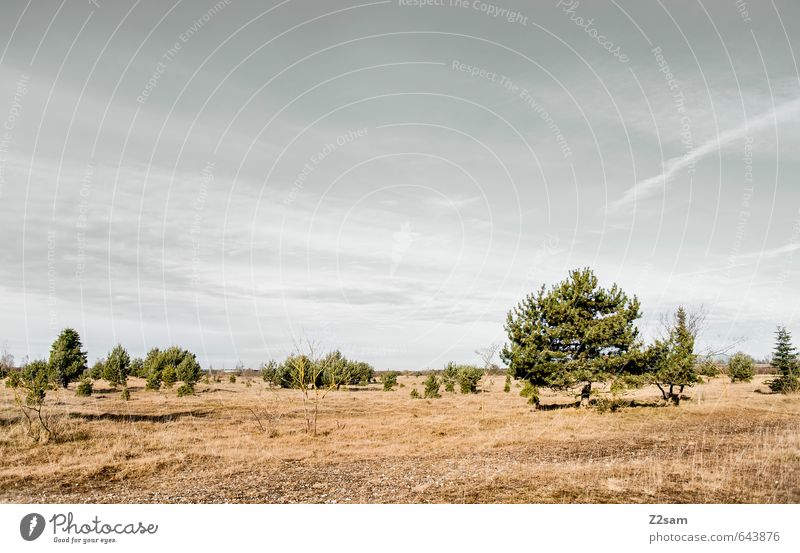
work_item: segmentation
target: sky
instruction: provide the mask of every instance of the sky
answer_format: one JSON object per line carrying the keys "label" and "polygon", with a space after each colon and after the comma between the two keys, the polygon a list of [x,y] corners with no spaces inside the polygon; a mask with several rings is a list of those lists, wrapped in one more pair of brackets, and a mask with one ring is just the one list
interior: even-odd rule
{"label": "sky", "polygon": [[774,328],[781,323],[800,336],[800,131],[800,3],[793,0],[419,1],[44,1],[8,0],[0,26],[0,340],[17,359],[42,357],[62,327],[78,329],[92,361],[120,342],[136,355],[175,343],[194,351],[205,367],[253,366],[287,355],[304,339],[384,369],[437,368],[449,361],[478,362],[475,349],[504,341],[505,314],[527,294],[564,279],[572,268],[591,267],[604,285],[618,284],[642,303],[641,335],[653,337],[659,318],[680,305],[707,313],[698,348],[734,347],[761,358],[771,351]]}

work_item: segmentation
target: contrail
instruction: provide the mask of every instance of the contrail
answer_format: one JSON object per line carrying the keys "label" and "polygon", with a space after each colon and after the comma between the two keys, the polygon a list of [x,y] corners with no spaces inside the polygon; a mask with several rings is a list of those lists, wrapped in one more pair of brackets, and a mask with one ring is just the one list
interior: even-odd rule
{"label": "contrail", "polygon": [[678,172],[693,164],[700,159],[719,150],[757,130],[771,126],[777,120],[797,115],[800,108],[800,99],[795,99],[748,120],[743,124],[733,129],[721,132],[712,139],[683,155],[669,160],[665,163],[664,170],[659,174],[640,181],[626,191],[622,198],[610,204],[610,210],[617,210],[652,195],[657,192],[676,176]]}

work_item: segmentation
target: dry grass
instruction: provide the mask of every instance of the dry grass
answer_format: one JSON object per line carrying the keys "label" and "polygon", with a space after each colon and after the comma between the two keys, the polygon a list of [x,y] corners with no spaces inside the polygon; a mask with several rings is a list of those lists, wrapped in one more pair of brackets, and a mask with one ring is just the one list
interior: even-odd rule
{"label": "dry grass", "polygon": [[[800,501],[800,396],[766,395],[762,375],[752,383],[728,384],[723,378],[687,391],[691,398],[678,407],[647,406],[608,411],[569,409],[533,412],[513,386],[511,393],[502,393],[503,378],[496,378],[488,393],[466,396],[445,393],[439,400],[413,400],[408,395],[413,386],[422,391],[422,377],[400,377],[404,387],[384,393],[375,385],[363,390],[331,392],[322,405],[317,438],[306,435],[299,392],[269,389],[260,381],[199,385],[196,397],[176,398],[173,392],[145,392],[141,380],[131,379],[131,401],[124,402],[111,390],[99,390],[90,398],[76,398],[73,389],[51,393],[47,401],[50,412],[59,414],[60,438],[43,445],[32,444],[24,433],[10,390],[0,388],[0,502],[240,502],[263,503],[292,502],[533,502],[716,502],[779,503]],[[656,401],[657,391],[646,388],[626,397],[646,404]],[[566,403],[570,397],[545,396],[544,403]]]}

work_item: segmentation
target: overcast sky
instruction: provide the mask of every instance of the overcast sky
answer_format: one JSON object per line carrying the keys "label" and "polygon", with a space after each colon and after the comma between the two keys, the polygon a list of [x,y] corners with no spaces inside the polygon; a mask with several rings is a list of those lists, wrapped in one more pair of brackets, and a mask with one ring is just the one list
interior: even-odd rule
{"label": "overcast sky", "polygon": [[119,341],[139,356],[150,348],[178,343],[195,351],[204,366],[255,365],[290,352],[293,339],[307,337],[383,368],[441,367],[447,360],[476,361],[475,348],[504,339],[504,315],[528,292],[561,279],[574,267],[592,266],[604,284],[615,282],[642,301],[645,336],[661,314],[682,304],[709,312],[701,345],[723,345],[744,338],[741,348],[759,357],[769,352],[775,325],[786,324],[800,338],[800,71],[800,4],[794,0],[645,0],[498,2],[439,0],[423,7],[403,1],[213,1],[63,2],[8,0],[0,24],[0,338],[18,358],[43,356],[61,327],[76,327],[94,361]]}

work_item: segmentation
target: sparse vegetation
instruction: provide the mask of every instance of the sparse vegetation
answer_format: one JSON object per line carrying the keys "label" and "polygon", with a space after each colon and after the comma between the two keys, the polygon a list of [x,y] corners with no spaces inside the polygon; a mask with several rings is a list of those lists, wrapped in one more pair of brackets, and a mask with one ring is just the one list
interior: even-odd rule
{"label": "sparse vegetation", "polygon": [[[237,391],[233,394],[197,394],[187,409],[186,399],[142,390],[144,380],[129,376],[130,403],[123,405],[118,393],[85,398],[48,390],[43,415],[53,422],[57,437],[45,449],[33,447],[11,389],[0,387],[0,440],[4,468],[0,473],[0,495],[7,502],[108,502],[164,502],[194,503],[209,502],[460,502],[513,503],[579,502],[602,503],[706,502],[793,503],[800,501],[800,468],[790,461],[799,444],[800,394],[782,397],[752,392],[773,376],[758,374],[751,385],[717,380],[694,387],[702,402],[682,402],[681,410],[634,407],[643,404],[651,405],[661,395],[654,385],[625,391],[619,400],[598,398],[596,410],[558,409],[575,398],[557,390],[541,389],[536,413],[518,393],[504,394],[502,378],[485,394],[448,395],[438,400],[415,400],[409,410],[409,392],[415,387],[422,396],[421,378],[399,375],[397,385],[406,384],[404,393],[382,393],[380,382],[369,386],[369,391],[330,392],[320,411],[318,434],[327,438],[310,441],[300,395],[296,389],[246,387],[224,381],[214,387]],[[410,480],[438,482],[424,491],[414,491],[397,483]],[[179,471],[194,484],[187,488],[184,480],[164,479],[164,473]],[[491,471],[452,471],[455,466],[491,466]],[[782,470],[780,479],[764,479],[765,466]],[[124,480],[97,477],[98,473],[135,474]],[[478,423],[474,415],[485,402],[488,415]],[[683,478],[653,478],[653,474],[683,474]],[[674,439],[678,419],[681,440]],[[20,475],[25,475],[26,486],[19,486]]]}
{"label": "sparse vegetation", "polygon": [[[49,470],[68,449],[72,465],[83,463],[84,451],[115,470],[121,466],[163,486],[163,467],[193,466],[192,457],[207,461],[208,443],[222,439],[227,471],[236,455],[247,455],[243,468],[254,479],[261,469],[275,476],[294,467],[269,464],[286,458],[301,464],[312,458],[323,475],[329,455],[348,469],[359,471],[366,451],[386,471],[397,461],[404,476],[428,457],[433,465],[443,460],[504,465],[517,476],[496,487],[501,473],[494,471],[490,485],[464,477],[450,491],[440,487],[429,499],[470,498],[497,501],[630,500],[708,501],[710,496],[739,501],[799,501],[800,473],[787,463],[797,448],[799,404],[795,398],[776,398],[740,384],[754,380],[782,394],[800,390],[797,354],[787,329],[779,327],[771,363],[776,376],[756,375],[754,359],[740,351],[729,358],[726,370],[732,384],[710,380],[721,371],[709,352],[695,353],[700,317],[680,307],[666,321],[663,334],[648,347],[641,342],[633,322],[639,315],[638,302],[614,286],[604,290],[589,270],[573,271],[564,282],[526,298],[507,318],[510,342],[501,355],[510,363],[507,373],[492,363],[497,346],[476,350],[484,366],[449,363],[440,371],[381,371],[378,385],[371,364],[349,360],[337,349],[320,356],[311,342],[279,363],[273,360],[261,366],[261,378],[271,386],[251,385],[254,372],[238,361],[235,372],[205,372],[204,382],[218,384],[186,401],[193,409],[179,408],[179,400],[169,395],[140,391],[143,378],[148,391],[178,385],[176,397],[193,396],[202,372],[194,354],[177,346],[149,351],[145,359],[135,359],[119,344],[89,370],[78,334],[66,328],[53,344],[49,361],[24,362],[18,369],[6,349],[0,356],[0,376],[7,377],[0,398],[0,451],[14,450],[13,458],[34,465],[46,457]],[[185,429],[186,437],[170,436],[169,442],[178,452],[175,458],[160,457],[159,446],[149,445],[147,460],[139,463],[133,448],[151,435],[148,430],[130,438],[136,416],[149,425],[170,421],[169,432]],[[675,430],[674,409],[653,409],[643,418],[633,410],[663,406],[657,397],[679,405],[685,387],[703,387],[699,400],[680,410],[681,441],[652,438]],[[555,487],[564,486],[565,473],[575,476],[574,488],[546,490],[533,476],[519,485],[519,467],[530,462],[531,475],[555,470]],[[276,492],[307,500],[314,487],[293,487],[290,479]],[[121,391],[119,398],[100,393],[87,402],[99,377]],[[0,491],[28,500],[26,493],[9,485],[11,471],[0,471]],[[86,443],[73,447],[63,438],[65,424],[86,426],[76,437]],[[583,405],[590,402],[597,408],[589,412],[568,409],[555,416],[547,412],[572,406],[576,390]],[[35,470],[31,479],[42,479],[39,498],[54,488],[46,470]],[[762,475],[767,465],[782,469],[781,481],[767,486]],[[129,498],[141,500],[147,485],[130,478],[123,490],[136,490]],[[44,457],[33,454],[28,437],[38,443],[57,441]],[[83,466],[89,487],[112,485]],[[107,445],[110,435],[123,451],[109,460]],[[410,387],[410,395],[366,393],[392,389]],[[213,393],[228,390],[230,399],[223,410]],[[687,474],[686,480],[654,478],[654,474]],[[545,452],[534,462],[530,461],[531,447]],[[454,393],[457,385],[461,395],[442,398],[441,388]],[[406,397],[440,400],[408,404]],[[191,420],[208,416],[210,429]],[[523,384],[519,393],[537,414],[510,390]],[[272,440],[268,449],[258,442],[263,435]],[[336,439],[308,441],[319,433]],[[776,399],[782,403],[779,412],[769,407]],[[694,448],[684,447],[691,434]],[[300,424],[308,437],[297,436]],[[636,456],[615,454],[635,450]],[[198,434],[208,441],[199,447]],[[373,502],[373,494],[358,498]],[[74,394],[59,391],[70,386]],[[770,433],[762,431],[768,419]],[[246,386],[234,386],[242,378]]]}

